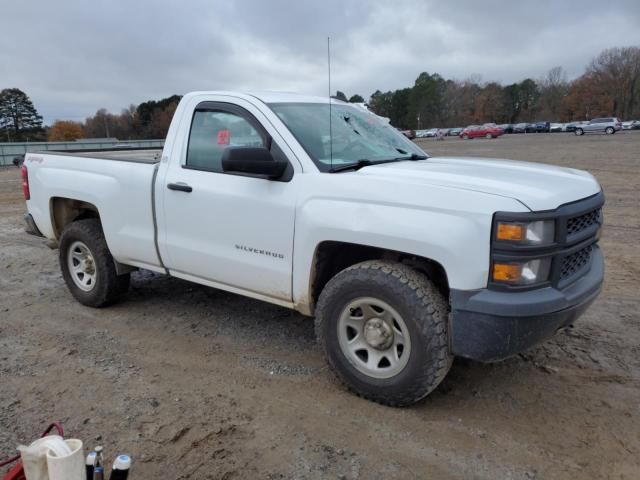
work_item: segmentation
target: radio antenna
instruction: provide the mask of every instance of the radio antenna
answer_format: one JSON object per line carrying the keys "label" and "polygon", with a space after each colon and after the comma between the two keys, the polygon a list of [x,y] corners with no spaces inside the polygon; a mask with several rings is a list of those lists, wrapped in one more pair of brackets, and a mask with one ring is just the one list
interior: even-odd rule
{"label": "radio antenna", "polygon": [[331,87],[331,67],[330,44],[330,37],[327,37],[327,43],[328,77],[328,90],[329,112],[329,133],[330,155],[330,163],[332,169],[333,167],[333,160],[332,129],[332,110]]}

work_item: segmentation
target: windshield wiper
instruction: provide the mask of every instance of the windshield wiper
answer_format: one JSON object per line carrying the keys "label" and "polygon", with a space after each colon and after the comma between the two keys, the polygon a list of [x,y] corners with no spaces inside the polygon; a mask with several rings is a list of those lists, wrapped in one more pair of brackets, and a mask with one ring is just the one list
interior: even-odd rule
{"label": "windshield wiper", "polygon": [[358,170],[364,167],[368,166],[381,164],[394,162],[399,160],[394,158],[384,160],[372,161],[368,159],[362,159],[350,164],[334,167],[329,170],[330,173],[334,173],[351,170]]}
{"label": "windshield wiper", "polygon": [[366,159],[361,159],[356,162],[331,168],[329,171],[330,173],[334,173],[351,170],[358,170],[363,167],[371,165],[375,163],[370,160]]}
{"label": "windshield wiper", "polygon": [[[410,156],[406,157],[398,157],[393,160],[409,160],[414,161],[427,159],[428,157],[424,155],[420,155],[413,152]],[[400,152],[403,153],[408,153],[406,152]]]}
{"label": "windshield wiper", "polygon": [[415,160],[421,160],[429,158],[423,155],[419,155],[414,153],[410,156],[406,157],[400,157],[388,159],[384,160],[372,161],[368,159],[361,159],[356,162],[331,168],[329,171],[331,173],[344,172],[342,171],[354,170],[356,171],[364,167],[368,166],[381,164],[394,162],[398,161]]}

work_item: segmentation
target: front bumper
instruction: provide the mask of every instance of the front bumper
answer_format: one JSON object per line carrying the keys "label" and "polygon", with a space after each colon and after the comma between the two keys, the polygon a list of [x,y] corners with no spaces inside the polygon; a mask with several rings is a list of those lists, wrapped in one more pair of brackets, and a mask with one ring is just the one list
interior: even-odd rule
{"label": "front bumper", "polygon": [[604,275],[604,260],[600,250],[596,245],[593,252],[591,267],[587,273],[565,289],[560,290],[551,286],[544,288],[519,292],[498,291],[486,289],[471,291],[451,290],[451,304],[452,310],[450,328],[451,350],[456,355],[479,361],[493,361],[503,359],[523,351],[550,338],[561,328],[572,324],[588,307],[601,291]]}

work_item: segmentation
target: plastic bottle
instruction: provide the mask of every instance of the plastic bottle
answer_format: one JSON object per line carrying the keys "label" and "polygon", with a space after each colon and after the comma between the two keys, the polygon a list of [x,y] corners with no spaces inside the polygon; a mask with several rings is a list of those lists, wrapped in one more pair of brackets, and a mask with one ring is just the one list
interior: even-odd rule
{"label": "plastic bottle", "polygon": [[93,474],[96,460],[97,454],[94,450],[87,455],[85,463],[86,475],[86,480],[93,480]]}
{"label": "plastic bottle", "polygon": [[94,468],[93,479],[94,480],[104,480],[104,468],[101,466],[97,466]]}
{"label": "plastic bottle", "polygon": [[111,473],[109,480],[127,480],[128,475],[131,465],[131,458],[127,455],[118,455],[114,461]]}

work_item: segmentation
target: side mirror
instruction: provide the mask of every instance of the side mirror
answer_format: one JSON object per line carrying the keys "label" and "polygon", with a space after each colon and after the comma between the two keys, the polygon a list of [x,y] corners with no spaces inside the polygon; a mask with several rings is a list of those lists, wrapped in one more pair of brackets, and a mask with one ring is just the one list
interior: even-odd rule
{"label": "side mirror", "polygon": [[238,146],[236,147],[227,147],[223,152],[221,161],[223,172],[256,175],[264,175],[271,179],[280,178],[289,164],[285,161],[279,161],[274,159],[270,151],[263,147],[248,147]]}

